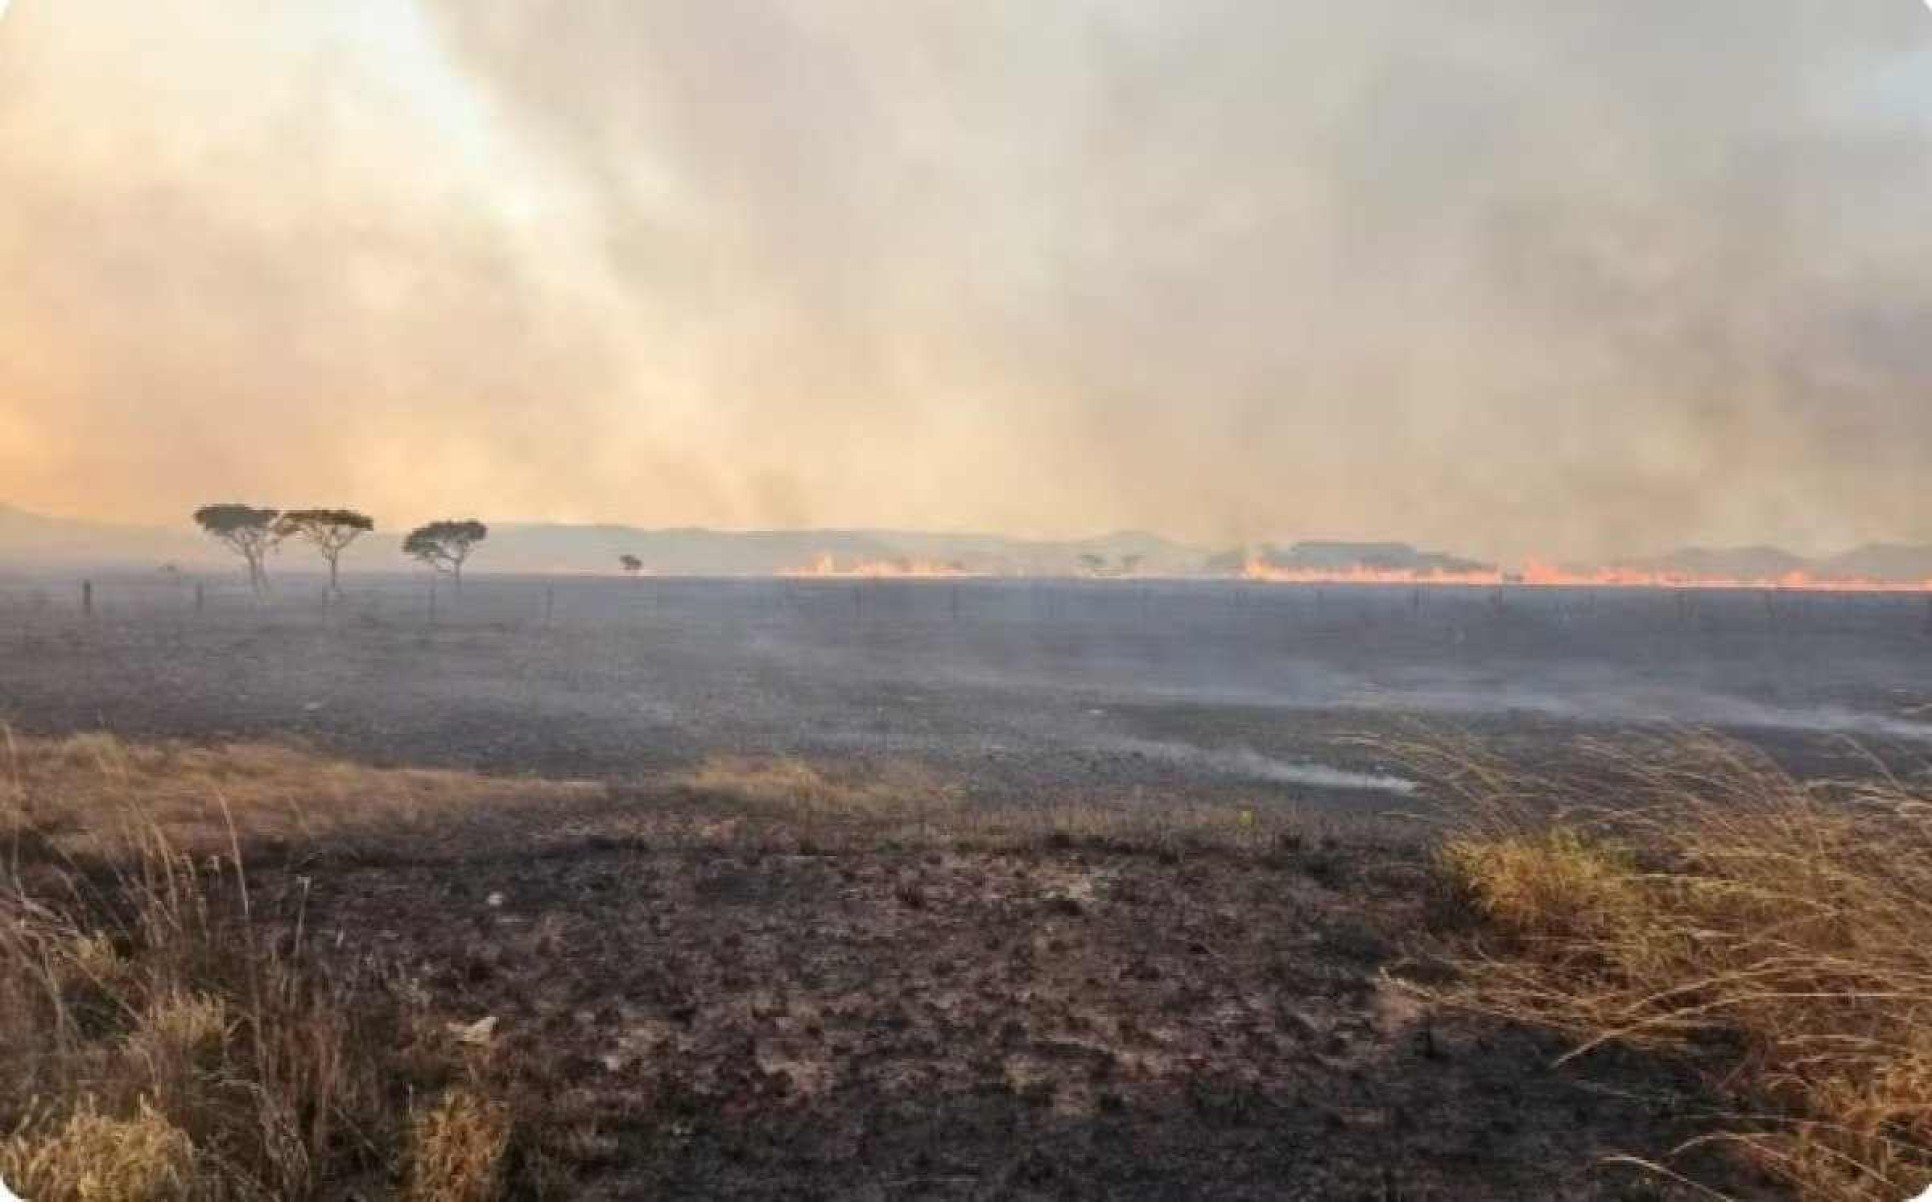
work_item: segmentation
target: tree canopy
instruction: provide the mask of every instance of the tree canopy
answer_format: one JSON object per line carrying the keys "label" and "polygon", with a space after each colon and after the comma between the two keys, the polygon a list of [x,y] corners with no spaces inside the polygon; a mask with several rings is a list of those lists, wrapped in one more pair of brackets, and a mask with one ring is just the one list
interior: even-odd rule
{"label": "tree canopy", "polygon": [[488,537],[488,527],[473,519],[436,521],[417,528],[407,535],[403,544],[403,552],[438,571],[449,573],[460,581],[463,566],[476,545]]}
{"label": "tree canopy", "polygon": [[275,548],[282,536],[278,527],[279,510],[237,503],[218,503],[204,506],[194,512],[193,519],[201,529],[244,559],[252,588],[259,592],[266,587],[265,559]]}
{"label": "tree canopy", "polygon": [[330,592],[339,592],[338,571],[340,554],[360,536],[374,530],[374,521],[366,515],[353,510],[317,508],[285,512],[275,523],[274,528],[279,538],[295,537],[311,543],[328,565]]}

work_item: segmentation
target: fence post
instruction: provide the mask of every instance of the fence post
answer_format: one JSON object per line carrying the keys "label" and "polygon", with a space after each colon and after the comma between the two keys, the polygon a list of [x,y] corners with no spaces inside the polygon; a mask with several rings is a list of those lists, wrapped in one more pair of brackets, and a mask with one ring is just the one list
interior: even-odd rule
{"label": "fence post", "polygon": [[84,580],[82,586],[82,608],[83,616],[91,618],[94,612],[94,586],[92,580]]}

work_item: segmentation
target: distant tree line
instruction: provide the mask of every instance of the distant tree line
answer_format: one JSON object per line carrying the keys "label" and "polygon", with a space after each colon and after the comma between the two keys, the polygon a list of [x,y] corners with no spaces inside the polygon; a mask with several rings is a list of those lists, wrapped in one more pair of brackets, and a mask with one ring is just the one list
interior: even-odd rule
{"label": "distant tree line", "polygon": [[[192,515],[197,527],[243,559],[251,588],[259,594],[267,589],[267,559],[291,538],[309,544],[327,566],[329,596],[340,596],[339,565],[342,553],[359,538],[375,530],[373,518],[351,509],[316,508],[285,511],[237,503],[207,504]],[[460,586],[463,568],[475,548],[488,537],[488,528],[480,521],[467,519],[430,522],[409,532],[402,544],[403,553],[439,573],[450,574]]]}

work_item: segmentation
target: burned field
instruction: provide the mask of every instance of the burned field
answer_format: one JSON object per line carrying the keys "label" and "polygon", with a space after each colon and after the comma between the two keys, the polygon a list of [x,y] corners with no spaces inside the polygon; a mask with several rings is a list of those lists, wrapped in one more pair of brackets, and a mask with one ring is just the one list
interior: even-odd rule
{"label": "burned field", "polygon": [[[136,745],[85,737],[16,741],[8,903],[39,899],[24,916],[75,911],[74,896],[113,895],[129,856],[155,879],[160,841],[209,877],[202,909],[226,916],[192,952],[193,978],[144,979],[149,961],[180,959],[177,913],[127,928],[108,918],[82,944],[116,967],[61,990],[85,1021],[82,1048],[18,1022],[46,1008],[37,981],[73,977],[59,942],[13,1003],[9,1098],[94,1090],[110,1105],[156,1096],[165,1132],[194,1133],[199,1166],[287,1196],[536,1197],[1654,1197],[1640,1173],[1599,1163],[1612,1152],[1674,1144],[1706,1101],[1686,1075],[1608,1056],[1584,1071],[1554,1071],[1555,1040],[1433,1011],[1386,972],[1430,979],[1431,870],[1417,848],[1293,816],[1203,805],[1158,812],[1078,806],[987,814],[923,771],[828,773],[791,761],[718,760],[680,779],[630,788],[359,768],[273,747]],[[331,1072],[289,1072],[266,1083],[289,1114],[310,1114],[313,1081],[353,1077],[335,1137],[287,1164],[209,1116],[213,1099],[256,1088],[246,1033],[264,1028]],[[449,1194],[426,1187],[420,1115],[475,1096],[504,1118],[504,1136]],[[277,979],[315,979],[338,1012],[258,1015],[245,983],[250,956],[271,956]],[[49,1197],[69,1196],[46,1165],[63,1132],[7,1111],[24,1133],[0,1150],[0,1170]],[[238,1047],[154,1057],[179,1025],[183,994],[231,1018]],[[243,862],[249,919],[233,915]],[[102,980],[129,993],[101,1010]],[[136,815],[139,841],[115,845]]]}
{"label": "burned field", "polygon": [[[1794,764],[1829,772],[1851,764],[1847,735],[1903,765],[1921,732],[1914,686],[1931,648],[1917,607],[1897,598],[1566,596],[1109,586],[600,583],[484,582],[430,619],[409,593],[373,593],[337,607],[117,606],[108,588],[92,618],[26,607],[10,612],[0,693],[26,758],[172,800],[160,824],[191,853],[243,847],[257,914],[287,937],[298,925],[318,974],[379,973],[407,1014],[377,1058],[392,1121],[343,1161],[364,1196],[413,1187],[404,1116],[461,1082],[510,1116],[490,1188],[510,1196],[1669,1197],[1673,1186],[1606,1157],[1663,1157],[1723,1106],[1675,1063],[1608,1049],[1559,1069],[1560,1038],[1430,1005],[1423,996],[1453,973],[1443,954],[1471,919],[1441,887],[1432,849],[1439,800],[1395,746],[1420,730],[1459,730],[1526,762],[1562,760],[1571,742],[1638,723],[1721,725]],[[14,772],[49,867],[103,855],[89,810],[48,808],[69,777]],[[1743,1196],[1775,1194],[1768,1179],[1706,1156],[1671,1164]],[[237,816],[234,837],[193,796],[219,792]],[[452,769],[418,781],[335,761]],[[104,726],[125,742],[61,741]],[[261,738],[313,749],[249,750]]]}
{"label": "burned field", "polygon": [[0,708],[17,727],[50,733],[95,729],[148,737],[302,737],[354,758],[617,779],[726,754],[912,759],[945,767],[984,798],[1034,802],[1086,795],[1213,793],[1359,812],[1386,809],[1397,794],[1373,786],[1388,766],[1354,737],[1426,729],[1474,731],[1528,752],[1589,730],[1710,727],[1828,765],[1844,739],[1907,756],[1932,740],[1932,613],[1923,597],[1794,593],[1362,588],[1189,583],[730,581],[485,578],[435,600],[413,580],[367,580],[332,608],[320,605],[314,582],[285,581],[278,600],[262,607],[235,590],[211,590],[200,608],[188,587],[102,580],[91,619],[77,613],[75,582],[17,583],[0,589]]}

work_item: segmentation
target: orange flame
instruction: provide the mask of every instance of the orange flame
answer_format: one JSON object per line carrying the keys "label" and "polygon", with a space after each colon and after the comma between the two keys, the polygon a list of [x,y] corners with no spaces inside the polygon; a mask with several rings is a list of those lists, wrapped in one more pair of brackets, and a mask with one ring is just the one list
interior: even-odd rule
{"label": "orange flame", "polygon": [[859,561],[840,564],[829,554],[820,556],[808,567],[782,570],[778,575],[788,578],[885,579],[956,579],[977,575],[957,564],[918,560],[881,560]]}
{"label": "orange flame", "polygon": [[1483,570],[1460,572],[1381,569],[1358,565],[1346,568],[1330,569],[1284,568],[1269,564],[1256,556],[1250,556],[1244,565],[1242,576],[1246,580],[1273,583],[1295,584],[1496,586],[1508,582],[1505,574],[1497,570]]}
{"label": "orange flame", "polygon": [[1552,588],[1700,590],[1768,590],[1858,593],[1932,593],[1932,580],[1898,582],[1858,577],[1832,578],[1801,571],[1765,578],[1702,576],[1627,568],[1567,569],[1536,560],[1527,561],[1520,573],[1497,569],[1457,572],[1352,567],[1341,569],[1288,569],[1271,565],[1257,557],[1249,557],[1241,575],[1246,580],[1273,583],[1304,584],[1495,587],[1507,585]]}

